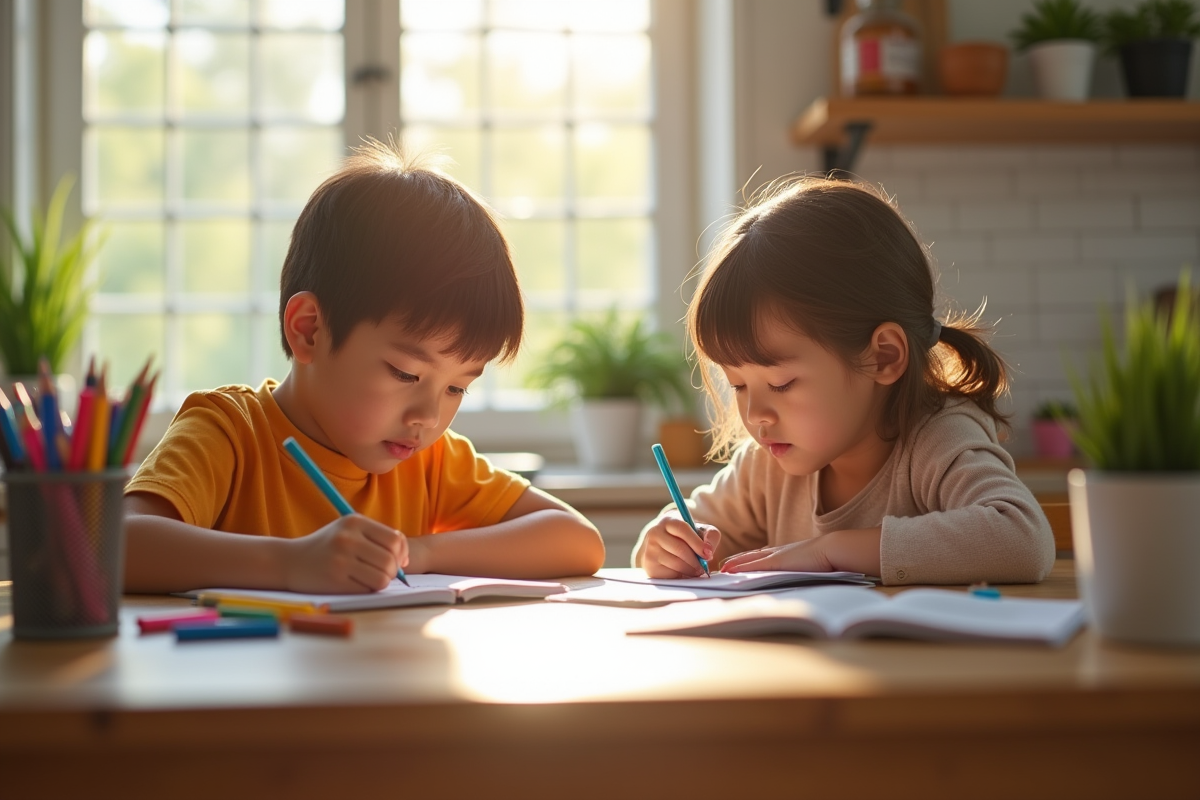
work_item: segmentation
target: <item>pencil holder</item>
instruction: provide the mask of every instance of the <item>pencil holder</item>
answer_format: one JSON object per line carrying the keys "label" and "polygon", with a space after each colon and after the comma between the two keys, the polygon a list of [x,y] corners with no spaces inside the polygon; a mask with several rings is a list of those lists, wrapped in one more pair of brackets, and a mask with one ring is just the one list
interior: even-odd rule
{"label": "pencil holder", "polygon": [[118,611],[123,579],[124,546],[122,500],[129,473],[127,469],[112,469],[104,472],[76,473],[4,472],[7,493],[12,589],[13,635],[18,638],[55,639],[109,636],[118,633]]}

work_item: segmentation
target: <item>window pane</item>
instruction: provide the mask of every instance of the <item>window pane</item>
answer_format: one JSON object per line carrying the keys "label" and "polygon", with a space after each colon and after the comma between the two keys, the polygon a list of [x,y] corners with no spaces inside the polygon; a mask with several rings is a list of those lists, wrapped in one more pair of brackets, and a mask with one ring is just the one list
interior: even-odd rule
{"label": "window pane", "polygon": [[164,112],[165,35],[158,32],[109,32],[91,31],[85,37],[84,73],[85,115],[91,117],[116,114],[161,118]]}
{"label": "window pane", "polygon": [[198,117],[245,118],[249,112],[249,36],[245,34],[212,33],[205,30],[186,30],[174,35],[174,67],[178,82],[178,95],[173,102],[174,107],[183,117]]}
{"label": "window pane", "polygon": [[530,29],[561,30],[566,28],[570,4],[559,0],[492,0],[489,4],[489,20],[492,26]]}
{"label": "window pane", "polygon": [[494,182],[492,194],[506,215],[518,218],[531,216],[540,207],[547,207],[546,200],[561,206],[564,189],[564,132],[561,127],[547,126],[539,128],[497,129],[492,134],[492,162],[494,166]]}
{"label": "window pane", "polygon": [[260,0],[260,23],[265,27],[280,29],[313,28],[332,31],[342,29],[344,22],[344,0]]}
{"label": "window pane", "polygon": [[302,205],[322,181],[336,171],[343,153],[343,139],[341,128],[269,128],[262,131],[260,151],[263,167],[263,200]]}
{"label": "window pane", "polygon": [[476,35],[438,34],[406,34],[401,37],[401,77],[400,86],[403,116],[408,119],[458,119],[477,116],[480,108],[479,79],[480,36]]}
{"label": "window pane", "polygon": [[605,307],[618,302],[644,304],[649,302],[650,265],[652,261],[652,247],[650,221],[646,219],[626,219],[622,220],[578,220],[577,225],[577,255],[579,267],[580,297],[583,305],[590,308]]}
{"label": "window pane", "polygon": [[250,22],[250,0],[175,0],[173,15],[173,22],[177,25],[218,25],[223,27],[248,26]]}
{"label": "window pane", "polygon": [[401,24],[405,29],[416,30],[459,30],[481,27],[483,20],[483,0],[401,0],[400,5]]}
{"label": "window pane", "polygon": [[262,223],[261,228],[263,257],[265,261],[262,273],[263,285],[256,288],[258,292],[278,292],[282,266],[286,256],[294,223],[294,219],[287,221],[271,221]]}
{"label": "window pane", "polygon": [[595,212],[626,208],[633,204],[636,211],[649,205],[650,193],[651,160],[650,156],[651,136],[649,127],[640,125],[612,125],[590,123],[577,127],[575,141],[576,185],[581,208],[594,208]]}
{"label": "window pane", "polygon": [[124,315],[97,315],[98,329],[98,348],[104,359],[109,361],[111,368],[108,378],[108,387],[122,387],[130,383],[151,354],[155,355],[158,363],[162,364],[161,355],[165,353],[164,320],[161,315],[139,314]]}
{"label": "window pane", "polygon": [[482,149],[482,134],[478,128],[453,129],[421,125],[404,127],[404,145],[415,153],[442,154],[446,159],[437,165],[450,175],[477,192],[483,192],[481,165]]}
{"label": "window pane", "polygon": [[509,242],[520,279],[522,289],[532,303],[560,306],[565,302],[565,285],[566,223],[561,220],[510,220],[503,221],[504,231]]}
{"label": "window pane", "polygon": [[102,126],[94,126],[85,132],[85,169],[88,177],[86,197],[88,201],[88,212],[93,214],[96,209],[117,206],[162,204],[163,198],[164,132],[160,129],[138,129]]}
{"label": "window pane", "polygon": [[542,392],[529,389],[527,385],[528,375],[532,368],[543,361],[551,347],[561,339],[565,332],[568,318],[564,310],[541,310],[529,309],[526,314],[523,346],[516,360],[509,366],[489,367],[494,373],[494,384],[497,390],[493,405],[501,407],[526,407],[542,404]]}
{"label": "window pane", "polygon": [[572,37],[575,87],[574,96],[576,112],[585,116],[606,113],[632,114],[640,116],[649,114],[651,101],[650,37],[644,35],[622,36],[580,36]]}
{"label": "window pane", "polygon": [[119,222],[103,223],[103,228],[108,234],[97,260],[100,277],[99,291],[107,293],[160,294],[165,290],[165,241],[164,226],[160,221],[147,222]]}
{"label": "window pane", "polygon": [[168,21],[168,0],[85,0],[84,17],[89,25],[116,25],[133,28],[164,28]]}
{"label": "window pane", "polygon": [[635,31],[648,29],[650,22],[650,0],[575,0],[568,5],[568,26],[575,31]]}
{"label": "window pane", "polygon": [[565,111],[566,86],[567,80],[566,37],[558,34],[492,33],[487,38],[489,64],[488,77],[492,107],[498,115],[512,115],[548,117],[561,117]]}
{"label": "window pane", "polygon": [[182,159],[182,180],[183,200],[193,202],[249,203],[250,194],[249,134],[246,130],[216,131],[185,129],[180,132]]}
{"label": "window pane", "polygon": [[263,34],[260,41],[262,76],[262,114],[268,118],[304,119],[327,123],[337,123],[344,115],[343,43],[341,35],[303,34]]}
{"label": "window pane", "polygon": [[263,378],[271,377],[281,381],[285,378],[290,368],[290,364],[282,348],[280,327],[277,314],[270,315],[256,315],[255,320],[259,335],[265,349],[265,374],[252,376],[250,385],[257,386]]}
{"label": "window pane", "polygon": [[210,221],[179,223],[181,242],[184,290],[190,292],[217,293],[245,293],[250,287],[251,226],[248,220],[216,220]]}
{"label": "window pane", "polygon": [[247,344],[249,333],[249,316],[240,314],[186,314],[181,317],[182,361],[182,376],[185,387],[214,387],[237,383],[245,383],[250,380],[249,355]]}

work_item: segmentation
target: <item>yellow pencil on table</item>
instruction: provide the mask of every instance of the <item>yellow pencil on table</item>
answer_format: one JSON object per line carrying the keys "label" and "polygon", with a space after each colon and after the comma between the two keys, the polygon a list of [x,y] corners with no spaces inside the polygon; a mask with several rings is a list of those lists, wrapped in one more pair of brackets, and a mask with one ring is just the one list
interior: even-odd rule
{"label": "yellow pencil on table", "polygon": [[234,608],[259,609],[272,611],[282,617],[288,616],[295,613],[315,613],[323,609],[315,604],[310,602],[279,600],[269,599],[250,596],[241,596],[230,593],[216,593],[206,592],[199,595],[196,603],[201,606],[224,608]]}

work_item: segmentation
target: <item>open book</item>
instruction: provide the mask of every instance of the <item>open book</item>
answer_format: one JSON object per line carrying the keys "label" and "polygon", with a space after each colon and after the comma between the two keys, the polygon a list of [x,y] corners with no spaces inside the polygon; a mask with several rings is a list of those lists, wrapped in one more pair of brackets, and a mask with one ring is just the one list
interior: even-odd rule
{"label": "open book", "polygon": [[860,573],[842,572],[818,572],[768,571],[732,574],[713,572],[711,576],[691,579],[649,579],[642,569],[608,568],[599,570],[593,579],[567,582],[567,592],[549,597],[552,601],[633,607],[650,607],[708,598],[731,598],[753,593],[776,591],[791,587],[828,583],[839,583],[870,586],[873,582]]}
{"label": "open book", "polygon": [[846,586],[826,586],[727,600],[709,600],[648,610],[635,626],[626,631],[631,634],[678,634],[733,637],[791,633],[820,638],[894,637],[943,641],[995,641],[1039,643],[1061,646],[1083,625],[1084,615],[1080,601],[1015,598],[985,599],[964,592],[938,589],[911,589],[892,597],[870,589]]}
{"label": "open book", "polygon": [[411,588],[394,579],[381,591],[365,594],[310,594],[281,591],[219,588],[194,590],[180,595],[195,598],[202,594],[226,595],[232,599],[237,597],[311,603],[332,612],[354,611],[406,606],[452,604],[487,597],[542,598],[565,590],[564,586],[558,582],[529,581],[430,574],[408,574]]}

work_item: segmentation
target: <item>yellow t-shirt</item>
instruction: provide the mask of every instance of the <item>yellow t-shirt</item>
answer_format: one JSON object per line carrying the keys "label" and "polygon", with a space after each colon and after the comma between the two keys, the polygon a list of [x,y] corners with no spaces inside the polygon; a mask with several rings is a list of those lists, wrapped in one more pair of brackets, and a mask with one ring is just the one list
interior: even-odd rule
{"label": "yellow t-shirt", "polygon": [[337,518],[337,511],[284,449],[282,442],[292,435],[357,512],[396,528],[411,537],[496,524],[530,485],[524,478],[494,467],[474,451],[470,441],[448,430],[437,441],[382,475],[368,473],[340,454],[323,447],[294,427],[270,393],[278,382],[268,379],[256,391],[248,386],[230,386],[189,395],[164,436],[124,490],[154,494],[171,502],[185,523],[220,531],[294,538],[310,534]]}

